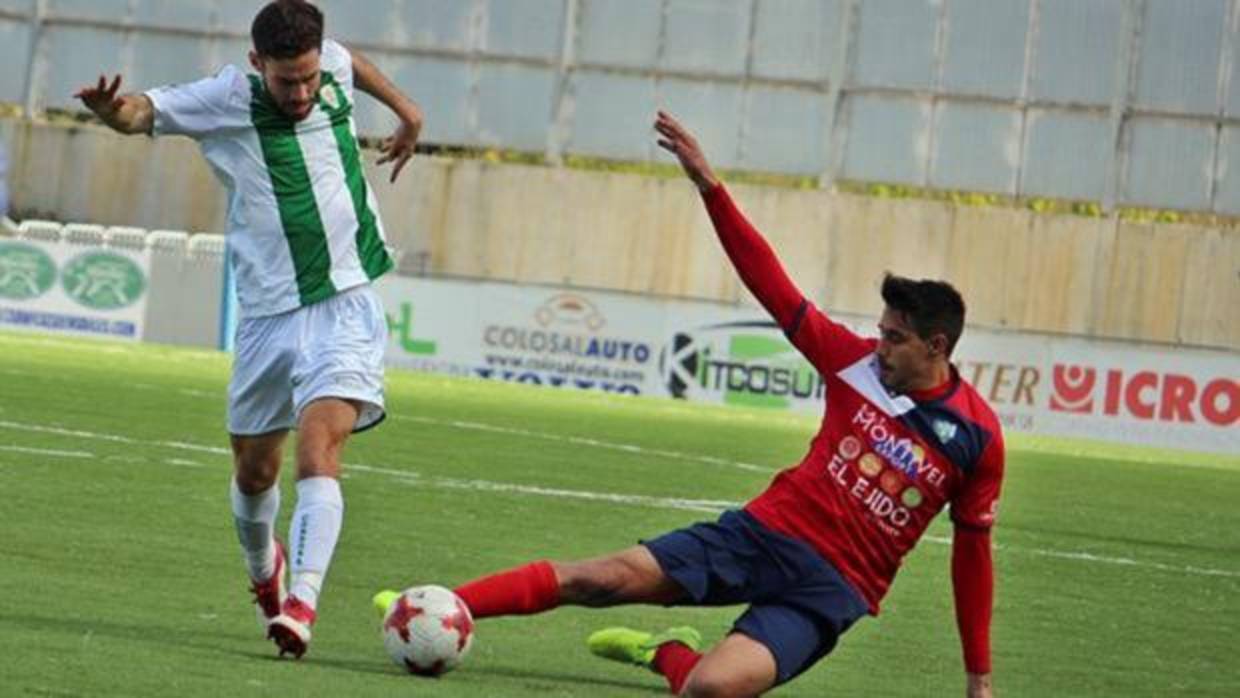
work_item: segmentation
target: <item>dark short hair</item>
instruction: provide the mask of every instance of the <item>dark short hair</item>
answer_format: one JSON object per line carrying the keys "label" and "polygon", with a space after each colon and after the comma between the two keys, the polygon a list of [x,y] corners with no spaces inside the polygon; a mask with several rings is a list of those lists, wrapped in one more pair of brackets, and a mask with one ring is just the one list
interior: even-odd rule
{"label": "dark short hair", "polygon": [[888,308],[904,314],[920,338],[927,340],[936,334],[944,334],[948,341],[947,354],[949,357],[962,334],[965,315],[965,304],[959,292],[947,282],[926,279],[916,280],[895,275],[888,272],[883,279],[881,295]]}
{"label": "dark short hair", "polygon": [[305,0],[272,0],[254,18],[251,28],[251,36],[256,53],[264,57],[280,59],[294,58],[313,50],[320,50],[323,36],[324,16],[320,9]]}

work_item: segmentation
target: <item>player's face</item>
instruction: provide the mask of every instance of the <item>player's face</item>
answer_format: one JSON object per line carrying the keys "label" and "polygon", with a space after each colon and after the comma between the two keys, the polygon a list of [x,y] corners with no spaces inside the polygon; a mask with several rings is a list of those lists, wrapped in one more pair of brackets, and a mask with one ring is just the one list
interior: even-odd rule
{"label": "player's face", "polygon": [[904,313],[885,308],[879,322],[879,341],[876,351],[879,363],[880,381],[888,390],[899,393],[934,387],[925,383],[934,375],[933,369],[936,354],[930,345],[918,335]]}
{"label": "player's face", "polygon": [[292,58],[275,58],[260,56],[251,52],[251,62],[262,76],[266,87],[279,109],[287,116],[297,122],[308,116],[316,103],[320,85],[320,51],[312,50]]}

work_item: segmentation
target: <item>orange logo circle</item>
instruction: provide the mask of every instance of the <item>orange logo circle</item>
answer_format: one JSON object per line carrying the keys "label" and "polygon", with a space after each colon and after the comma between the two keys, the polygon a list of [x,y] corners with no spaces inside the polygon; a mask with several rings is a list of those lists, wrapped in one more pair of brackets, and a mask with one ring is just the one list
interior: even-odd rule
{"label": "orange logo circle", "polygon": [[896,470],[886,470],[880,479],[880,486],[884,492],[893,497],[897,495],[904,486],[903,479]]}
{"label": "orange logo circle", "polygon": [[882,471],[883,467],[881,459],[873,453],[867,453],[860,458],[858,465],[862,474],[868,478],[874,478]]}

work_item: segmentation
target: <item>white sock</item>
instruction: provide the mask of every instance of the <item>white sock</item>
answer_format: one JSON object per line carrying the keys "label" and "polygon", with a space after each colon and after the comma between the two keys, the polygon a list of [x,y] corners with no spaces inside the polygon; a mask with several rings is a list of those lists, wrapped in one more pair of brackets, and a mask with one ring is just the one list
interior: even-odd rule
{"label": "white sock", "polygon": [[271,578],[275,570],[275,559],[274,528],[280,505],[280,494],[278,486],[274,485],[266,490],[254,495],[246,495],[239,489],[235,477],[230,484],[230,492],[236,530],[249,575],[253,580],[264,581]]}
{"label": "white sock", "polygon": [[336,479],[328,477],[310,477],[297,482],[298,499],[290,527],[291,584],[288,592],[313,608],[317,603],[317,599],[337,542],[343,521],[343,501],[340,486]]}

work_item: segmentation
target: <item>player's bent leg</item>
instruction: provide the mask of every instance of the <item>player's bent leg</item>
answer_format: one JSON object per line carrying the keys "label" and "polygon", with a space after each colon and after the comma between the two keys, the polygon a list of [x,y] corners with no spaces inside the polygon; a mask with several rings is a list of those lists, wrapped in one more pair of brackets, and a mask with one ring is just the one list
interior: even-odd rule
{"label": "player's bent leg", "polygon": [[301,411],[297,448],[298,496],[290,531],[291,561],[291,578],[287,597],[282,605],[280,614],[268,624],[268,635],[279,647],[281,655],[289,653],[299,658],[305,653],[311,638],[311,628],[317,617],[317,601],[338,540],[343,520],[343,499],[338,479],[341,451],[358,417],[359,407],[350,401],[325,398],[311,402]]}
{"label": "player's bent leg", "polygon": [[636,546],[611,555],[579,562],[563,562],[537,561],[477,578],[459,586],[454,590],[466,604],[476,620],[490,617],[541,613],[565,604],[599,607],[623,603],[669,603],[683,597],[683,591],[676,583],[666,578],[658,564],[644,547]]}
{"label": "player's bent leg", "polygon": [[233,435],[231,440],[234,454],[235,475],[230,485],[230,495],[235,527],[249,576],[257,615],[261,626],[265,628],[272,618],[278,615],[285,596],[285,559],[282,545],[274,534],[280,503],[280,492],[276,485],[281,457],[281,446],[288,432],[280,430],[269,434],[254,436]]}
{"label": "player's bent leg", "polygon": [[681,585],[668,576],[648,549],[641,544],[613,554],[577,562],[553,563],[558,579],[562,603],[592,607],[604,607],[629,603],[670,604],[681,600],[687,595]]}
{"label": "player's bent leg", "polygon": [[733,632],[704,655],[700,659],[688,674],[679,695],[694,698],[741,698],[760,695],[774,686],[779,678],[775,657],[765,645],[742,633]]}

